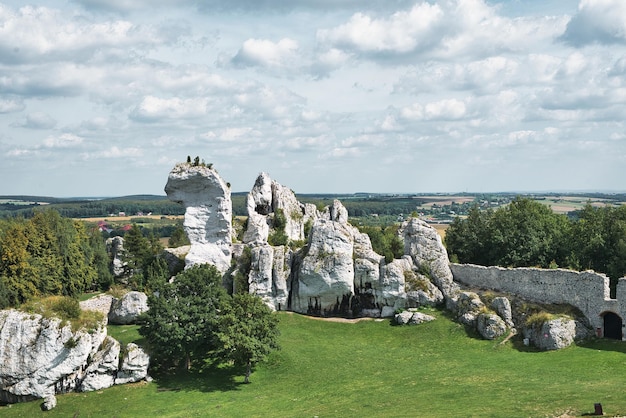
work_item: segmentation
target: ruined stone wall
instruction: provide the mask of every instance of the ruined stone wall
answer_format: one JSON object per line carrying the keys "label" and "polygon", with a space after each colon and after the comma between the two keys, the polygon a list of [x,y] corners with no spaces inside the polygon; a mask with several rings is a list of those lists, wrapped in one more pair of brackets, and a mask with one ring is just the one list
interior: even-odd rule
{"label": "ruined stone wall", "polygon": [[542,303],[569,304],[578,308],[587,318],[594,329],[603,327],[602,314],[608,310],[619,315],[622,319],[626,319],[626,280],[621,279],[617,290],[617,299],[610,299],[609,278],[605,275],[591,271],[579,272],[562,269],[517,268],[513,269],[494,266],[487,267],[468,264],[451,264],[451,270],[455,281],[470,287],[495,290],[513,294],[528,300]]}

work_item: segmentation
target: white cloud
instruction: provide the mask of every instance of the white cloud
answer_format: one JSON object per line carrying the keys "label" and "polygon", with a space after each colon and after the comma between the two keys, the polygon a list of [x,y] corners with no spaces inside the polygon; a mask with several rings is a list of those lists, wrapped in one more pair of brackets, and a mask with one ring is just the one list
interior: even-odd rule
{"label": "white cloud", "polygon": [[131,112],[131,118],[142,121],[153,122],[165,119],[182,119],[197,118],[206,114],[208,109],[208,99],[202,98],[181,99],[177,97],[171,98],[161,98],[152,96],[148,96],[143,98],[142,102]]}
{"label": "white cloud", "polygon": [[386,18],[380,18],[362,13],[355,13],[349,21],[334,28],[321,30],[317,34],[319,42],[329,47],[375,57],[428,55],[432,57],[447,58],[463,56],[480,56],[497,54],[502,51],[525,51],[533,45],[544,43],[560,35],[563,31],[567,20],[563,18],[541,17],[509,18],[497,15],[497,9],[480,0],[449,0],[432,3],[420,1],[407,11],[396,12]]}
{"label": "white cloud", "polygon": [[78,56],[84,58],[91,56],[102,48],[116,49],[140,47],[153,47],[169,41],[154,27],[141,26],[125,20],[103,21],[90,21],[84,16],[69,16],[57,10],[44,7],[25,6],[17,10],[13,10],[6,6],[0,4],[0,52],[5,63],[41,62],[42,61],[72,59]]}
{"label": "white cloud", "polygon": [[31,114],[26,115],[25,119],[14,125],[17,126],[32,129],[50,129],[56,127],[57,121],[45,112],[36,112]]}
{"label": "white cloud", "polygon": [[565,32],[561,38],[566,42],[575,46],[581,46],[593,43],[609,44],[618,43],[626,43],[626,3],[622,0],[581,0],[579,4],[578,11],[571,19],[568,24]]}
{"label": "white cloud", "polygon": [[10,99],[4,99],[0,98],[0,113],[8,113],[19,112],[24,110],[25,106],[22,100]]}
{"label": "white cloud", "polygon": [[289,65],[295,59],[298,49],[298,44],[294,39],[284,38],[277,42],[273,42],[265,39],[247,39],[232,61],[235,66],[253,66],[276,67],[281,67]]}
{"label": "white cloud", "polygon": [[83,143],[83,138],[73,134],[67,133],[56,136],[52,136],[48,137],[43,141],[43,145],[47,148],[66,148],[75,147]]}

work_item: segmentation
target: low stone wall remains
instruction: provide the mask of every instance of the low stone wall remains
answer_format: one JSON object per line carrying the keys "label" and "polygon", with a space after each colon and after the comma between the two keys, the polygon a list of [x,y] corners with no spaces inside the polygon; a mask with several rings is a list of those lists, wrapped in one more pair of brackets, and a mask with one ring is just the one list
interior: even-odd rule
{"label": "low stone wall remains", "polygon": [[618,314],[622,319],[626,318],[626,279],[620,279],[617,289],[617,299],[610,299],[609,279],[606,275],[590,271],[580,272],[562,269],[512,268],[505,268],[494,266],[487,267],[469,264],[452,264],[450,266],[455,281],[470,287],[500,291],[513,294],[525,299],[541,303],[564,304],[569,304],[581,310],[594,329],[603,327],[603,314],[608,311]]}

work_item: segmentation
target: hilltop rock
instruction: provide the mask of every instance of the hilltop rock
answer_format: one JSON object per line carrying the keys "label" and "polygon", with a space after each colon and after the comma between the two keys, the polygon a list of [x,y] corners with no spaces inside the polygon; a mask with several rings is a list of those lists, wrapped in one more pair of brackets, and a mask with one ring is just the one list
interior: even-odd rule
{"label": "hilltop rock", "polygon": [[110,324],[126,325],[135,323],[137,319],[140,315],[148,310],[147,297],[146,293],[135,291],[130,291],[120,298],[113,301],[111,308],[108,314],[108,320]]}
{"label": "hilltop rock", "polygon": [[248,225],[243,238],[244,243],[255,244],[262,244],[267,243],[270,231],[274,226],[274,221],[277,212],[281,211],[285,218],[284,232],[288,239],[294,241],[300,241],[304,239],[304,227],[307,221],[312,221],[318,217],[316,206],[310,204],[306,205],[299,202],[292,190],[271,179],[267,173],[261,173],[257,178],[253,187],[247,198]]}
{"label": "hilltop rock", "polygon": [[203,165],[195,166],[188,163],[182,163],[176,165],[169,174],[168,181],[165,187],[165,192],[171,200],[182,203],[186,208],[183,226],[191,244],[190,250],[185,259],[187,267],[195,264],[208,263],[215,265],[222,272],[226,272],[230,266],[232,251],[232,207],[230,187],[219,175],[215,170]]}

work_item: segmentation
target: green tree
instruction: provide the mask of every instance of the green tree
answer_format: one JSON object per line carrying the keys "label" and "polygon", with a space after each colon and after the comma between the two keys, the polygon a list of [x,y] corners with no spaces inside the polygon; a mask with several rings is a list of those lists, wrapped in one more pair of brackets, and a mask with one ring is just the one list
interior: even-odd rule
{"label": "green tree", "polygon": [[181,225],[177,225],[173,232],[168,240],[169,247],[174,248],[190,244],[189,240],[182,226]]}
{"label": "green tree", "polygon": [[172,282],[162,282],[148,298],[149,311],[144,314],[139,332],[147,339],[152,356],[156,359],[154,364],[163,367],[181,365],[188,371],[193,363],[201,361],[210,357],[210,352],[216,348],[216,334],[219,323],[219,313],[225,309],[229,297],[221,283],[221,274],[213,265],[205,265],[194,266],[177,275]]}
{"label": "green tree", "polygon": [[245,383],[249,383],[249,378],[254,365],[265,359],[270,352],[278,348],[277,338],[279,334],[278,327],[278,319],[260,297],[246,293],[234,294],[231,302],[220,318],[220,325],[217,335],[220,344],[216,353],[219,358],[233,361],[236,366],[245,366]]}

